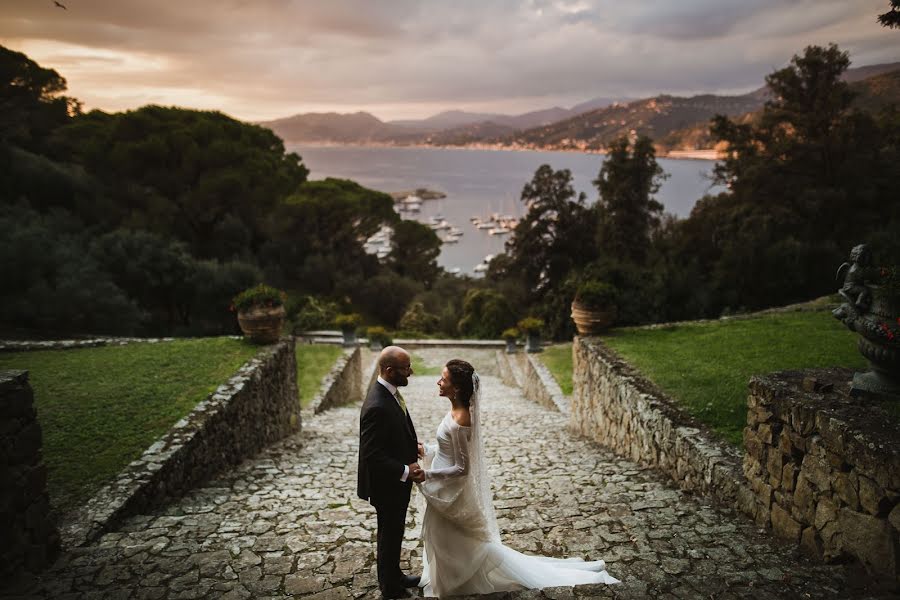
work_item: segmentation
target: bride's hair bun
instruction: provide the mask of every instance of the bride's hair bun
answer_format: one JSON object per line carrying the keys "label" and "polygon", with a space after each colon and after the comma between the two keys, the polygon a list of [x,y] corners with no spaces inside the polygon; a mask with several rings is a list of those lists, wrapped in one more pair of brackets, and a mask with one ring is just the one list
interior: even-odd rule
{"label": "bride's hair bun", "polygon": [[450,376],[451,383],[457,388],[458,392],[457,399],[461,402],[468,408],[473,394],[473,375],[475,371],[474,367],[466,361],[459,359],[452,359],[445,364]]}

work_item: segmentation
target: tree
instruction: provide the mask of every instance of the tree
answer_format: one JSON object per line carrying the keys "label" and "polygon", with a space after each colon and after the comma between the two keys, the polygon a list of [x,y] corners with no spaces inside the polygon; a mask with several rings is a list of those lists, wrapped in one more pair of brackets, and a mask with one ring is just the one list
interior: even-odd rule
{"label": "tree", "polygon": [[524,186],[521,198],[528,208],[525,216],[520,220],[506,246],[511,261],[504,263],[507,274],[521,277],[529,292],[538,299],[549,289],[562,282],[571,270],[590,261],[595,256],[593,243],[594,231],[592,212],[585,204],[585,195],[574,191],[571,172],[567,169],[555,171],[548,165],[540,165],[531,181]]}
{"label": "tree", "polygon": [[517,319],[503,295],[493,290],[487,289],[472,289],[466,295],[463,305],[463,315],[458,327],[462,335],[479,338],[499,338],[502,332],[516,323]]}
{"label": "tree", "polygon": [[882,26],[892,28],[900,28],[900,0],[890,0],[891,7],[889,11],[878,16],[878,21]]}
{"label": "tree", "polygon": [[604,252],[621,260],[640,264],[645,261],[650,243],[651,230],[659,224],[663,206],[651,196],[658,191],[665,174],[655,159],[655,151],[651,140],[644,136],[639,137],[632,146],[624,135],[611,144],[598,176],[593,182],[601,195],[598,202],[599,226],[599,245]]}
{"label": "tree", "polygon": [[80,104],[62,94],[66,89],[66,80],[54,70],[41,67],[24,54],[0,46],[0,141],[15,144],[30,149],[40,146],[49,133],[69,120],[70,112],[77,113],[80,109]]}
{"label": "tree", "polygon": [[263,241],[262,222],[275,206],[307,179],[308,171],[295,153],[285,153],[283,142],[267,129],[235,120],[220,113],[153,106],[111,115],[96,111],[78,117],[58,131],[53,151],[57,159],[76,161],[92,172],[101,175],[107,184],[115,189],[119,203],[127,206],[130,217],[121,226],[149,229],[162,235],[173,236],[187,244],[192,254],[200,258],[231,259],[216,253],[235,245],[219,238],[234,234],[234,228],[225,225],[227,220],[237,218],[249,235],[249,246],[254,252]]}
{"label": "tree", "polygon": [[441,249],[441,241],[433,230],[425,224],[412,220],[403,220],[393,224],[393,235],[391,241],[391,250],[386,262],[399,275],[421,281],[425,284],[426,289],[430,288],[441,269],[437,264],[437,259]]}

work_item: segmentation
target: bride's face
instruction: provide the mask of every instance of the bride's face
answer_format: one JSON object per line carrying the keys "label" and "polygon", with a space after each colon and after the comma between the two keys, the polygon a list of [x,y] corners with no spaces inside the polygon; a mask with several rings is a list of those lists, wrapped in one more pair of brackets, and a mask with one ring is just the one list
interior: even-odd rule
{"label": "bride's face", "polygon": [[442,371],[441,377],[438,381],[437,384],[439,388],[439,395],[450,398],[456,398],[457,388],[451,383],[450,376],[448,369],[445,366]]}

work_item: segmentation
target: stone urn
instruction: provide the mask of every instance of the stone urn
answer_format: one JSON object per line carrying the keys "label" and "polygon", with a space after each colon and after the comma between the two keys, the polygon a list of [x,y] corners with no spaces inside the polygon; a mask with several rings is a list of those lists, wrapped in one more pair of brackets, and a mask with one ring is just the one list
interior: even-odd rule
{"label": "stone urn", "polygon": [[833,315],[858,335],[858,349],[870,364],[871,370],[866,373],[855,373],[850,391],[853,396],[871,396],[900,401],[900,290],[895,279],[900,271],[897,266],[877,268],[872,266],[871,254],[865,245],[858,245],[851,253],[851,261],[842,265],[838,271],[838,278],[843,277],[843,285],[839,292],[846,302],[833,311]]}
{"label": "stone urn", "polygon": [[343,339],[342,344],[345,347],[350,347],[358,345],[358,340],[356,330],[356,328],[344,328],[341,330]]}
{"label": "stone urn", "polygon": [[285,318],[285,310],[283,305],[270,307],[262,306],[253,306],[247,309],[239,311],[237,315],[239,325],[244,334],[257,344],[270,344],[276,342],[280,337]]}
{"label": "stone urn", "polygon": [[539,332],[529,332],[526,336],[525,352],[530,353],[538,353],[543,351],[541,343],[541,336]]}
{"label": "stone urn", "polygon": [[602,308],[593,308],[583,303],[576,299],[571,303],[571,317],[575,324],[579,335],[584,336],[593,336],[598,335],[610,327],[614,322],[617,316],[617,309],[614,305]]}
{"label": "stone urn", "polygon": [[517,344],[516,339],[506,339],[506,348],[505,350],[507,354],[513,354],[517,352]]}
{"label": "stone urn", "polygon": [[866,373],[855,373],[850,395],[860,395],[867,393],[900,400],[900,322],[900,298],[893,297],[878,286],[870,286],[872,301],[870,309],[866,315],[858,317],[855,330],[858,334],[857,345],[859,351],[869,363],[871,370]]}

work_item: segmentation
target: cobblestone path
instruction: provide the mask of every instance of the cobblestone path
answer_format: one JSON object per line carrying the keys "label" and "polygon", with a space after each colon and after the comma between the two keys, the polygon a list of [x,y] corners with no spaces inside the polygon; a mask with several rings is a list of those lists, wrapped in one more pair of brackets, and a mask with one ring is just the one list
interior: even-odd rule
{"label": "cobblestone path", "polygon": [[[584,586],[523,593],[519,597],[562,600],[579,596],[610,598],[833,598],[866,597],[852,582],[866,579],[839,566],[813,565],[759,531],[746,519],[681,492],[658,474],[615,456],[567,431],[565,417],[528,401],[498,380],[493,351],[425,350],[418,354],[435,367],[451,357],[466,356],[482,372],[485,423],[499,519],[505,543],[521,551],[607,560],[609,573],[625,582],[619,586]],[[374,510],[355,496],[359,404],[304,418],[303,432],[272,447],[157,513],[131,518],[119,531],[105,535],[97,544],[68,552],[38,580],[21,581],[0,594],[39,598],[278,598],[307,596],[316,600],[378,598],[374,560]],[[405,395],[421,439],[431,438],[449,403],[436,395],[436,375],[415,375]],[[414,573],[421,567],[416,509],[412,509],[403,553],[404,567]]]}

